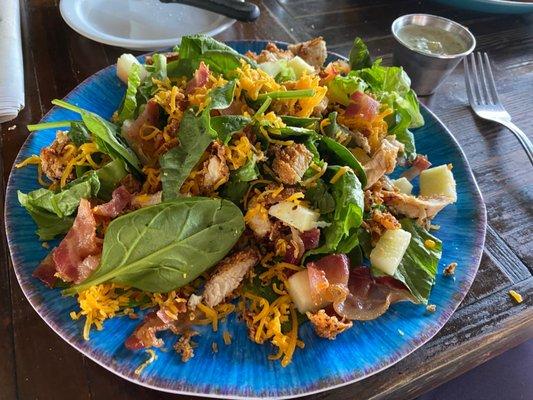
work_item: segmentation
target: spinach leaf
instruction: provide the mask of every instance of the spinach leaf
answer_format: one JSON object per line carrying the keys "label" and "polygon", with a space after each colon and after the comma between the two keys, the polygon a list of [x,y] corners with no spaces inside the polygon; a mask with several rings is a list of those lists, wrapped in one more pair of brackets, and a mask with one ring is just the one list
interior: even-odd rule
{"label": "spinach leaf", "polygon": [[314,129],[310,129],[302,127],[285,126],[287,127],[272,129],[270,130],[274,132],[279,134],[280,138],[288,138],[293,137],[291,138],[306,137],[315,137],[318,135]]}
{"label": "spinach leaf", "polygon": [[31,205],[32,207],[47,211],[54,214],[60,218],[68,216],[75,212],[79,204],[80,198],[90,198],[96,196],[100,188],[99,180],[97,174],[93,172],[81,178],[75,180],[65,187],[62,191],[56,193],[48,189],[41,188],[26,194],[19,192],[19,200],[22,198],[21,204]]}
{"label": "spinach leaf", "polygon": [[323,135],[320,137],[322,146],[322,151],[327,153],[332,157],[334,161],[337,161],[341,164],[348,166],[354,170],[358,177],[364,187],[367,181],[366,174],[363,168],[359,162],[353,154],[344,146],[333,139]]}
{"label": "spinach leaf", "polygon": [[25,208],[37,225],[36,233],[41,241],[51,240],[58,235],[68,232],[73,223],[74,218],[70,217],[59,217],[54,213],[50,212],[35,205],[29,200],[27,195],[19,191],[18,196],[19,203]]}
{"label": "spinach leaf", "polygon": [[229,200],[239,207],[243,200],[243,199],[250,185],[248,181],[242,181],[236,177],[234,173],[232,173],[227,183],[223,187],[221,191],[222,197]]}
{"label": "spinach leaf", "polygon": [[98,176],[100,184],[100,188],[98,192],[98,197],[104,200],[109,200],[111,197],[113,191],[117,186],[120,181],[128,174],[125,164],[121,159],[115,159],[96,171],[96,175]]}
{"label": "spinach leaf", "polygon": [[309,117],[307,118],[303,117],[285,116],[281,116],[282,121],[287,125],[294,127],[299,127],[311,129],[317,130],[316,129],[321,118],[313,117]]}
{"label": "spinach leaf", "polygon": [[80,121],[71,121],[70,128],[67,135],[72,142],[78,147],[85,143],[90,142],[91,138],[90,134],[84,124]]}
{"label": "spinach leaf", "polygon": [[130,286],[149,292],[166,292],[186,285],[219,261],[229,252],[244,230],[244,218],[239,208],[229,201],[221,199],[196,197],[197,198],[182,198],[137,210],[119,217],[110,223],[105,236],[100,267],[84,282],[66,290],[64,294],[71,295],[88,287],[108,281]]}
{"label": "spinach leaf", "polygon": [[190,109],[186,111],[180,124],[178,136],[180,140],[180,145],[173,148],[161,156],[160,161],[162,172],[163,199],[167,200],[174,199],[180,196],[180,188],[192,170],[199,161],[210,143],[215,139],[210,123],[209,109],[204,110],[200,116],[196,116],[194,112]]}
{"label": "spinach leaf", "polygon": [[225,144],[229,143],[233,134],[241,131],[241,130],[252,122],[251,118],[245,116],[237,115],[222,115],[220,116],[211,117],[210,121],[212,129],[217,132],[218,138]]}
{"label": "spinach leaf", "polygon": [[258,178],[259,176],[259,172],[257,166],[257,161],[255,157],[250,159],[241,167],[237,170],[232,172],[229,180],[224,186],[221,192],[222,196],[233,202],[234,204],[239,205],[242,203],[244,197],[250,185],[249,182]]}
{"label": "spinach leaf", "polygon": [[[430,234],[424,229],[418,226],[413,220],[405,218],[400,221],[403,229],[410,232],[412,236],[410,243],[403,258],[394,275],[394,277],[405,284],[413,296],[421,303],[427,304],[431,290],[435,280],[438,264],[442,254],[442,242],[437,238]],[[427,248],[423,243],[427,240],[432,240],[436,243],[435,247],[431,249]],[[383,275],[377,269],[371,268],[374,275]]]}
{"label": "spinach leaf", "polygon": [[335,201],[326,184],[322,179],[318,179],[315,186],[308,188],[305,194],[305,199],[309,201],[313,208],[320,210],[320,214],[329,214],[335,210]]}
{"label": "spinach leaf", "polygon": [[130,119],[134,119],[137,108],[137,91],[139,86],[141,82],[140,75],[140,65],[133,63],[128,76],[127,92],[126,91],[121,110],[120,110],[118,114],[120,122]]}
{"label": "spinach leaf", "polygon": [[51,102],[53,104],[80,114],[85,125],[89,131],[93,134],[95,142],[100,150],[115,159],[120,158],[124,160],[128,166],[140,173],[141,169],[139,161],[134,152],[128,147],[123,144],[119,138],[118,131],[118,127],[110,122],[104,119],[98,115],[70,104],[61,100],[56,99]]}
{"label": "spinach leaf", "polygon": [[349,62],[351,70],[358,70],[367,67],[371,67],[371,62],[370,55],[368,49],[366,45],[361,38],[357,37],[354,41],[352,48],[349,54]]}
{"label": "spinach leaf", "polygon": [[190,78],[194,75],[195,69],[193,63],[188,59],[178,58],[180,59],[172,61],[167,64],[167,74],[168,78],[180,78],[185,77]]}
{"label": "spinach leaf", "polygon": [[188,60],[190,63],[190,70],[195,70],[201,61],[208,65],[212,71],[227,76],[234,74],[235,69],[240,67],[241,59],[257,68],[257,63],[240,54],[230,47],[210,37],[200,35],[184,36],[179,47],[180,59],[184,60],[181,64],[180,71],[186,70],[185,64]]}
{"label": "spinach leaf", "polygon": [[235,81],[230,81],[225,85],[212,90],[209,94],[210,101],[208,105],[198,117],[191,108],[186,111],[180,124],[178,136],[180,140],[180,144],[161,156],[160,163],[162,170],[162,174],[163,198],[166,200],[173,199],[180,196],[180,189],[183,183],[202,156],[204,152],[212,141],[217,138],[217,133],[211,126],[210,110],[215,109],[223,109],[229,107],[233,99],[233,95],[235,88]]}
{"label": "spinach leaf", "polygon": [[[323,245],[315,249],[308,252],[307,255],[321,254],[335,252],[341,252],[348,253],[358,244],[357,235],[358,229],[362,222],[364,206],[364,196],[361,184],[356,176],[352,171],[348,170],[331,187],[332,196],[335,202],[335,208],[330,225],[323,230],[325,238]],[[340,167],[329,167],[332,173],[336,173]]]}
{"label": "spinach leaf", "polygon": [[210,91],[209,96],[210,100],[208,106],[210,109],[219,110],[225,109],[229,107],[233,101],[233,98],[236,85],[236,80],[232,80],[222,86],[218,87]]}

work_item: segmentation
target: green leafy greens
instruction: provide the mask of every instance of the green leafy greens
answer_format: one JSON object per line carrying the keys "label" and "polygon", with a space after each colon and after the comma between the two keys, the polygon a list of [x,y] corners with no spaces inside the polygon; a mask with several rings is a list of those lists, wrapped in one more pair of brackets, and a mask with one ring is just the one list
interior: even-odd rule
{"label": "green leafy greens", "polygon": [[[413,296],[421,303],[427,304],[431,290],[435,280],[438,264],[442,254],[442,242],[437,238],[430,234],[424,229],[417,225],[415,221],[405,218],[400,221],[403,229],[411,233],[412,237],[409,245],[404,256],[393,277],[405,284]],[[435,247],[429,248],[424,245],[426,240],[431,240],[435,242]],[[383,275],[379,270],[372,268],[373,275]]]}
{"label": "green leafy greens", "polygon": [[127,165],[140,173],[141,169],[139,161],[134,152],[128,147],[122,143],[118,134],[118,127],[96,114],[73,105],[61,100],[56,99],[52,101],[53,104],[80,114],[86,127],[92,134],[99,150],[107,154],[114,159],[120,158],[127,163]]}
{"label": "green leafy greens", "polygon": [[231,202],[224,199],[195,197],[197,198],[182,198],[137,210],[119,217],[110,223],[105,236],[100,267],[84,282],[66,290],[64,294],[71,295],[90,286],[109,281],[126,285],[150,292],[166,292],[185,285],[222,259],[237,241],[244,229],[244,221],[241,211]]}

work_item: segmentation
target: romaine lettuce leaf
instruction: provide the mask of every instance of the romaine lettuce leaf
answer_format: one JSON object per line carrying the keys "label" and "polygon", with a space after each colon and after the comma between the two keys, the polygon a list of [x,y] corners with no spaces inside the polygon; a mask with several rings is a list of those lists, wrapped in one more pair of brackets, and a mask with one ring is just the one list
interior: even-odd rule
{"label": "romaine lettuce leaf", "polygon": [[371,61],[369,52],[367,46],[361,38],[357,37],[354,41],[352,48],[349,54],[349,62],[351,70],[357,70],[371,66]]}
{"label": "romaine lettuce leaf", "polygon": [[[364,196],[361,184],[356,175],[350,169],[340,177],[335,183],[331,185],[331,193],[335,202],[335,209],[332,216],[330,225],[323,230],[325,238],[324,243],[319,247],[308,252],[305,256],[312,255],[330,253],[340,251],[348,253],[358,244],[357,233],[358,229],[362,222],[364,206]],[[334,174],[338,171],[340,167],[337,166],[328,168]]]}
{"label": "romaine lettuce leaf", "polygon": [[[438,264],[442,254],[442,242],[438,239],[416,224],[414,220],[405,218],[400,221],[403,229],[411,233],[412,237],[409,245],[404,256],[393,277],[404,283],[412,294],[420,303],[427,304],[431,290],[435,280]],[[435,242],[435,247],[429,248],[424,245],[426,240],[431,240]],[[372,267],[372,273],[377,276],[384,274]]]}
{"label": "romaine lettuce leaf", "polygon": [[137,91],[141,83],[140,74],[140,65],[133,63],[128,76],[127,92],[126,91],[122,106],[118,114],[120,122],[130,119],[134,119],[136,114],[137,108]]}
{"label": "romaine lettuce leaf", "polygon": [[357,75],[358,72],[352,71],[345,76],[338,75],[328,83],[328,99],[346,106],[350,103],[350,95],[357,91],[364,92],[368,86],[362,78]]}

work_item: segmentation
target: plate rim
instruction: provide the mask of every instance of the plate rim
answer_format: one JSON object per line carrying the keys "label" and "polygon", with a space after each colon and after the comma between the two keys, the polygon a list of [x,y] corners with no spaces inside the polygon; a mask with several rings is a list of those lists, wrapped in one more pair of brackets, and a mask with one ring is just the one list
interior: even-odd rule
{"label": "plate rim", "polygon": [[[176,389],[153,385],[148,382],[141,381],[124,374],[119,370],[105,364],[89,351],[79,347],[68,338],[43,316],[39,310],[44,307],[44,303],[40,304],[27,292],[30,285],[25,284],[18,268],[15,267],[17,258],[16,249],[17,245],[10,236],[7,226],[11,228],[13,222],[8,209],[8,195],[18,189],[14,187],[14,165],[22,159],[21,153],[29,146],[30,139],[36,132],[31,132],[26,138],[18,152],[10,171],[5,193],[4,211],[5,221],[5,235],[14,272],[20,287],[29,303],[42,320],[62,339],[77,351],[112,373],[132,383],[161,392],[199,397],[206,396],[214,398],[233,399],[291,399],[332,390],[361,381],[391,367],[414,352],[429,341],[441,330],[457,309],[470,289],[479,269],[485,243],[487,224],[487,211],[483,196],[464,151],[455,137],[444,123],[424,104],[420,103],[420,105],[448,135],[454,144],[460,157],[465,164],[466,179],[472,184],[474,199],[479,206],[476,213],[479,217],[476,224],[476,240],[474,246],[473,257],[476,261],[462,286],[469,288],[456,293],[456,302],[449,313],[441,315],[427,331],[423,339],[414,344],[412,348],[390,363],[363,376],[353,378],[353,374],[347,374],[340,377],[343,381],[336,384],[318,383],[319,387],[308,390],[289,389],[293,393],[274,396],[253,396],[247,395],[243,392],[239,394],[229,394],[211,393],[181,389]],[[62,98],[67,100],[80,87],[88,84],[102,74],[115,67],[115,64],[111,64],[88,77],[77,85]],[[281,45],[287,45],[287,42],[250,39],[232,40],[223,42],[229,45],[243,43],[255,43],[264,44],[271,42]],[[39,121],[45,120],[58,106],[53,106]],[[346,60],[346,57],[334,52],[328,51],[329,54]],[[194,390],[194,385],[186,388]]]}
{"label": "plate rim", "polygon": [[[121,47],[133,50],[137,50],[146,51],[156,49],[160,49],[173,46],[179,43],[181,39],[184,35],[168,39],[129,39],[107,34],[99,35],[92,32],[86,28],[88,24],[76,24],[76,19],[71,16],[77,12],[75,10],[81,0],[60,0],[59,9],[62,18],[70,28],[79,34],[92,40],[101,43],[117,47]],[[214,36],[221,33],[226,30],[234,24],[236,20],[221,15],[221,19],[222,23],[213,29],[195,33],[210,36]]]}

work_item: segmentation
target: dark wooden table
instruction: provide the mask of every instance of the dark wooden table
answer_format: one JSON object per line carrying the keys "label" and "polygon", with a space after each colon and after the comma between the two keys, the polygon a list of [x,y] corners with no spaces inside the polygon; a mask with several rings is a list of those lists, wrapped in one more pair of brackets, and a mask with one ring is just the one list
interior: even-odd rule
{"label": "dark wooden table", "polygon": [[[436,337],[413,354],[389,369],[364,381],[314,396],[321,399],[380,399],[413,398],[533,336],[532,218],[533,174],[525,154],[516,140],[505,128],[475,118],[468,107],[461,66],[433,97],[422,99],[438,115],[460,142],[471,164],[487,205],[488,219],[486,247],[476,280],[460,308]],[[530,135],[533,131],[533,16],[501,16],[457,10],[427,1],[371,0],[266,0],[260,4],[262,16],[255,24],[236,24],[217,38],[222,39],[270,39],[299,42],[322,34],[330,49],[346,55],[355,36],[361,36],[368,44],[372,54],[390,60],[393,43],[390,33],[391,22],[399,15],[420,12],[431,13],[454,19],[470,28],[478,40],[478,49],[488,52],[491,58],[502,99],[517,125]],[[0,399],[169,399],[178,397],[146,389],[125,381],[85,358],[54,334],[37,315],[23,296],[13,272],[5,242],[1,241],[0,250]],[[49,108],[52,98],[61,98],[88,76],[114,62],[124,50],[99,44],[76,34],[61,20],[57,0],[21,0],[25,71],[26,106],[17,119],[2,126],[0,174],[2,193],[15,156],[28,134],[24,125],[38,121]],[[512,288],[524,295],[524,302],[517,306],[507,295]]]}

